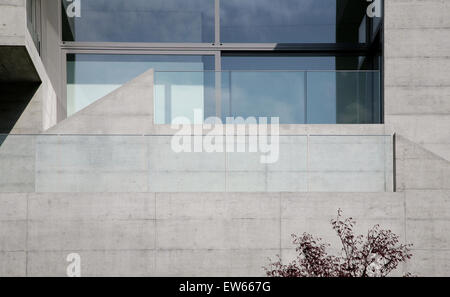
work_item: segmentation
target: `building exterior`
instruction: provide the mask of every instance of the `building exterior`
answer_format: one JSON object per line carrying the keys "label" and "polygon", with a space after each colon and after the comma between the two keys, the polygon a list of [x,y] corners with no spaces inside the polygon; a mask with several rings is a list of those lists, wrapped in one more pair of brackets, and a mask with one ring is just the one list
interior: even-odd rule
{"label": "building exterior", "polygon": [[[414,244],[412,260],[398,270],[396,276],[409,272],[425,276],[448,276],[450,272],[450,52],[450,4],[443,0],[372,0],[279,0],[188,0],[114,1],[58,0],[0,0],[0,165],[0,276],[65,276],[70,254],[80,255],[82,276],[262,276],[269,257],[279,255],[287,262],[294,254],[289,234],[310,232],[338,245],[329,223],[339,208],[357,220],[360,234],[377,223],[396,232],[403,241]],[[177,135],[194,151],[177,151]],[[258,132],[256,151],[250,150],[254,130]],[[172,125],[184,120],[188,131]],[[243,130],[240,139],[232,134]],[[214,142],[215,151],[206,147]]]}

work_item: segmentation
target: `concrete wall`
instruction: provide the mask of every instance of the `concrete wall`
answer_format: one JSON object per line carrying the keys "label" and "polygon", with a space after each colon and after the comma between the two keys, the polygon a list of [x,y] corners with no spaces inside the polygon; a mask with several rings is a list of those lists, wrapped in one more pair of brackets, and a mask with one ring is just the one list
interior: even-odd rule
{"label": "concrete wall", "polygon": [[24,41],[26,29],[26,17],[25,0],[0,0],[0,45],[24,45]]}
{"label": "concrete wall", "polygon": [[153,115],[153,95],[154,74],[153,70],[150,70],[128,82],[119,88],[104,97],[99,99],[82,110],[47,130],[44,134],[71,134],[94,135],[137,135],[152,134],[154,126]]}
{"label": "concrete wall", "polygon": [[[20,119],[12,133],[20,134],[33,133],[42,133],[57,123],[57,107],[58,97],[53,83],[47,73],[47,69],[44,65],[34,44],[31,36],[27,29],[26,34],[25,45],[35,68],[41,80],[41,84],[32,101],[35,106],[30,105],[25,111],[23,115],[35,113],[36,117],[34,121],[30,121],[29,119]],[[39,105],[40,111],[35,105]],[[22,128],[24,124],[26,128]]]}
{"label": "concrete wall", "polygon": [[[373,225],[378,224],[399,234],[403,242],[414,242],[414,259],[402,267],[393,275],[401,275],[407,271],[426,276],[448,276],[448,228],[450,195],[448,191],[408,191],[400,193],[265,193],[164,193],[46,193],[12,194],[0,193],[0,276],[22,275],[35,276],[64,276],[67,265],[65,258],[69,253],[78,252],[82,258],[82,274],[86,276],[262,276],[264,272],[261,267],[279,253],[286,262],[294,256],[293,246],[290,241],[290,234],[310,232],[323,238],[335,247],[340,246],[329,224],[339,207],[357,220],[356,233],[364,234]],[[435,219],[434,225],[430,223],[430,217]]]}
{"label": "concrete wall", "polygon": [[[0,133],[8,134],[12,130],[35,94],[41,83],[24,82],[16,83],[7,82],[9,83],[2,82],[4,83],[0,83],[0,91],[1,95],[0,102]],[[34,110],[40,111],[40,106],[37,106]],[[30,121],[31,126],[34,121]]]}
{"label": "concrete wall", "polygon": [[261,164],[262,153],[235,153],[231,152],[211,153],[204,152],[194,153],[177,153],[172,150],[172,136],[44,135],[37,136],[27,135],[10,135],[1,140],[0,155],[0,192],[90,192],[94,193],[117,192],[137,193],[142,192],[352,192],[389,192],[393,191],[392,174],[392,145],[390,136],[280,136],[278,146],[279,160],[272,164]]}
{"label": "concrete wall", "polygon": [[[279,253],[286,260],[293,256],[290,233],[312,232],[337,246],[338,242],[328,221],[336,215],[337,208],[341,207],[348,210],[345,214],[353,216],[358,220],[357,232],[364,233],[370,227],[378,223],[405,238],[405,194],[306,194],[294,193],[278,194],[239,193],[145,194],[97,194],[65,193],[61,194],[0,194],[0,275],[64,276],[68,264],[65,259],[69,253],[77,252],[81,255],[82,275],[87,276],[264,276],[262,266]],[[404,271],[402,266],[396,274],[400,275]]]}
{"label": "concrete wall", "polygon": [[406,240],[415,244],[415,258],[411,265],[423,275],[450,275],[450,241],[449,222],[450,208],[448,203],[450,195],[450,49],[450,2],[445,0],[427,0],[419,1],[397,0],[386,0],[385,56],[385,77],[386,133],[395,131],[398,135],[397,148],[397,172],[398,190],[404,193],[406,208]]}
{"label": "concrete wall", "polygon": [[56,103],[55,112],[58,118],[51,125],[47,125],[46,129],[50,128],[51,126],[67,117],[66,110],[66,103],[64,99],[63,92],[65,92],[65,82],[62,81],[64,76],[61,75],[62,69],[61,60],[62,54],[60,45],[59,24],[59,14],[57,13],[58,9],[58,1],[47,1],[41,1],[42,17],[41,55],[42,62],[45,66],[46,72],[53,87],[57,95]]}
{"label": "concrete wall", "polygon": [[[0,81],[9,84],[15,83],[28,84],[25,88],[33,91],[31,94],[27,93],[24,95],[18,91],[14,94],[9,93],[8,103],[4,103],[4,97],[0,102],[3,111],[8,113],[8,123],[2,126],[8,127],[8,131],[0,131],[1,133],[24,134],[37,134],[42,132],[56,124],[56,108],[57,98],[56,93],[51,82],[27,27],[25,1],[23,0],[1,0],[0,5],[0,51],[3,55],[0,59]],[[17,117],[15,108],[9,109],[10,104],[14,102],[16,95],[17,105],[26,105],[25,109]],[[9,56],[5,57],[3,49],[8,49]],[[35,83],[40,83],[39,87],[35,87]],[[7,92],[2,88],[2,93]],[[12,60],[17,62],[10,63]]]}

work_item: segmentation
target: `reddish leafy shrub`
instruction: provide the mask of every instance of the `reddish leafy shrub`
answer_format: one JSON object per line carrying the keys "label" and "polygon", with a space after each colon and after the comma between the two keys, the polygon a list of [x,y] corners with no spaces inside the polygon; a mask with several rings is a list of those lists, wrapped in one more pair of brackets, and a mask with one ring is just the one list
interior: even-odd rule
{"label": "reddish leafy shrub", "polygon": [[[294,244],[298,255],[296,259],[287,265],[283,265],[279,256],[277,261],[264,268],[268,277],[386,277],[397,268],[399,264],[407,261],[413,256],[410,252],[412,244],[399,244],[399,237],[390,230],[382,230],[378,224],[369,230],[366,236],[361,235],[355,236],[353,230],[356,223],[352,218],[342,218],[342,210],[338,210],[338,214],[336,219],[331,220],[331,224],[333,229],[339,237],[342,244],[342,250],[341,255],[337,256],[329,255],[326,250],[331,245],[323,243],[321,239],[305,233],[301,236],[292,235]],[[412,276],[408,274],[405,276]]]}

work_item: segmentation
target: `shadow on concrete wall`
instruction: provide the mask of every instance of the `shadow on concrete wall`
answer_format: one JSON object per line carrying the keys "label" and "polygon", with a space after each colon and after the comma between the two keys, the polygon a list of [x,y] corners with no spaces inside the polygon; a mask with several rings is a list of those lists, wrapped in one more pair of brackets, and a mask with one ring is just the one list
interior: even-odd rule
{"label": "shadow on concrete wall", "polygon": [[[37,72],[25,46],[0,46],[0,134],[9,134],[15,126],[18,121],[38,89],[41,83],[39,75]],[[0,140],[0,145],[4,142],[1,137]]]}
{"label": "shadow on concrete wall", "polygon": [[[41,84],[37,82],[6,82],[4,83],[0,83],[0,134],[6,134],[10,133],[35,94]],[[0,139],[0,146],[3,141],[1,137]]]}

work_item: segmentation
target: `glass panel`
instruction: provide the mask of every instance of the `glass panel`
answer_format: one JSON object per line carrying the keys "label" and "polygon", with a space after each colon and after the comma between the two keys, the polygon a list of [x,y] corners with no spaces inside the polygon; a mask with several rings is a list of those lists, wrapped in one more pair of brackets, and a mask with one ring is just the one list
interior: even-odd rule
{"label": "glass panel", "polygon": [[256,55],[228,55],[230,56],[223,55],[221,60],[222,66],[222,70],[277,70],[292,70],[296,71],[300,70],[305,71],[328,70],[379,70],[379,65],[375,62],[379,57],[367,56],[306,56],[287,54],[260,54]]}
{"label": "glass panel", "polygon": [[239,56],[235,55],[231,56],[222,56],[222,70],[299,70],[332,70],[336,69],[336,64],[335,57],[329,56],[313,57],[289,55],[290,54],[276,55],[265,54],[267,55],[243,56]]}
{"label": "glass panel", "polygon": [[[380,71],[240,71],[206,72],[171,72],[157,71],[155,75],[156,87],[156,104],[155,116],[157,124],[170,124],[175,117],[183,116],[191,122],[200,123],[207,117],[215,115],[215,101],[219,99],[215,96],[214,82],[217,77],[221,77],[221,97],[222,121],[225,122],[227,117],[241,117],[245,119],[267,117],[269,122],[271,117],[278,117],[281,124],[372,124],[381,123],[381,100]],[[194,118],[194,109],[199,109],[198,117]]]}
{"label": "glass panel", "polygon": [[214,42],[214,0],[132,0],[111,0],[79,1],[79,6],[74,6],[74,2],[63,0],[63,41],[101,42],[186,42],[207,43]]}
{"label": "glass panel", "polygon": [[305,72],[272,72],[264,71],[258,72],[234,71],[222,72],[222,100],[224,116],[241,117],[245,119],[249,117],[278,117],[281,124],[305,124],[305,87]]}
{"label": "glass panel", "polygon": [[[201,81],[204,76],[203,70],[214,70],[214,56],[184,55],[108,55],[86,54],[69,54],[67,64],[67,112],[69,116],[82,109],[150,69],[169,71],[199,71],[200,77],[191,77],[186,81],[177,80],[178,85],[174,90],[176,96],[177,92],[187,91],[192,84],[193,80],[197,82]],[[164,82],[166,80],[162,78],[162,82],[156,81],[155,90],[157,91],[155,99],[155,107],[157,111],[162,105],[161,100],[165,98],[160,91],[161,89],[166,90]],[[204,109],[206,113],[216,108],[209,103],[202,106],[195,105]],[[198,84],[199,88],[215,83],[203,78],[204,84]],[[177,79],[182,74],[178,72]]]}
{"label": "glass panel", "polygon": [[381,122],[380,113],[381,108],[380,95],[380,74],[377,70],[373,72],[336,72],[336,99],[337,123],[344,124],[362,124],[379,123]]}
{"label": "glass panel", "polygon": [[186,123],[186,121],[193,124],[203,124],[205,119],[216,115],[215,75],[215,71],[177,72],[172,72],[159,72],[155,73],[155,88],[154,92],[155,104],[155,108],[154,112],[156,124]]}
{"label": "glass panel", "polygon": [[307,72],[307,91],[308,103],[307,101],[308,117],[307,122],[310,124],[325,124],[336,123],[336,72],[332,71],[327,72]]}
{"label": "glass panel", "polygon": [[381,107],[380,100],[380,76],[378,71],[339,71],[337,72],[308,72],[307,77],[307,85],[308,123],[313,124],[358,124],[381,123],[380,112]]}
{"label": "glass panel", "polygon": [[360,30],[366,30],[366,27],[361,27],[363,19],[366,15],[366,11],[370,2],[359,0],[340,1],[332,0],[252,0],[221,0],[221,42],[238,43],[360,43],[364,43],[366,39],[360,40],[361,34],[366,35]]}
{"label": "glass panel", "polygon": [[[270,86],[270,90],[262,90],[263,96],[271,96],[276,104],[285,99],[287,104],[294,107],[291,103],[301,104],[304,99],[299,99],[299,95],[295,92],[288,95],[287,92],[293,88],[287,81],[279,80],[278,72],[269,72],[273,70],[294,71],[307,71],[307,76],[299,82],[291,82],[303,87],[306,79],[307,105],[307,113],[303,118],[288,116],[286,120],[291,124],[299,123],[320,124],[351,123],[380,123],[380,89],[379,72],[365,71],[355,71],[362,69],[376,69],[380,67],[373,57],[345,56],[324,56],[320,57],[273,55],[245,56],[222,56],[222,70],[232,70],[234,76],[235,71],[246,71],[251,70],[254,79],[253,84],[242,78],[238,82],[234,79],[230,82],[229,73],[224,71],[223,88],[230,88],[230,90],[225,89],[222,100],[224,115],[232,115],[230,104],[235,107],[236,96],[229,95],[236,84],[248,84],[245,88],[239,87],[246,91],[244,102],[250,101],[255,106],[259,106],[253,101],[255,96],[260,96],[259,92],[261,88],[252,89],[252,85]],[[253,70],[268,73],[271,78],[266,80],[254,73]],[[351,69],[351,71],[337,71],[333,69]],[[304,106],[301,110],[294,111],[298,113],[304,113]],[[277,96],[276,92],[280,92],[285,97]],[[297,101],[288,100],[288,98],[297,98]],[[242,108],[238,113],[243,113]],[[291,78],[295,76],[291,72]]]}

